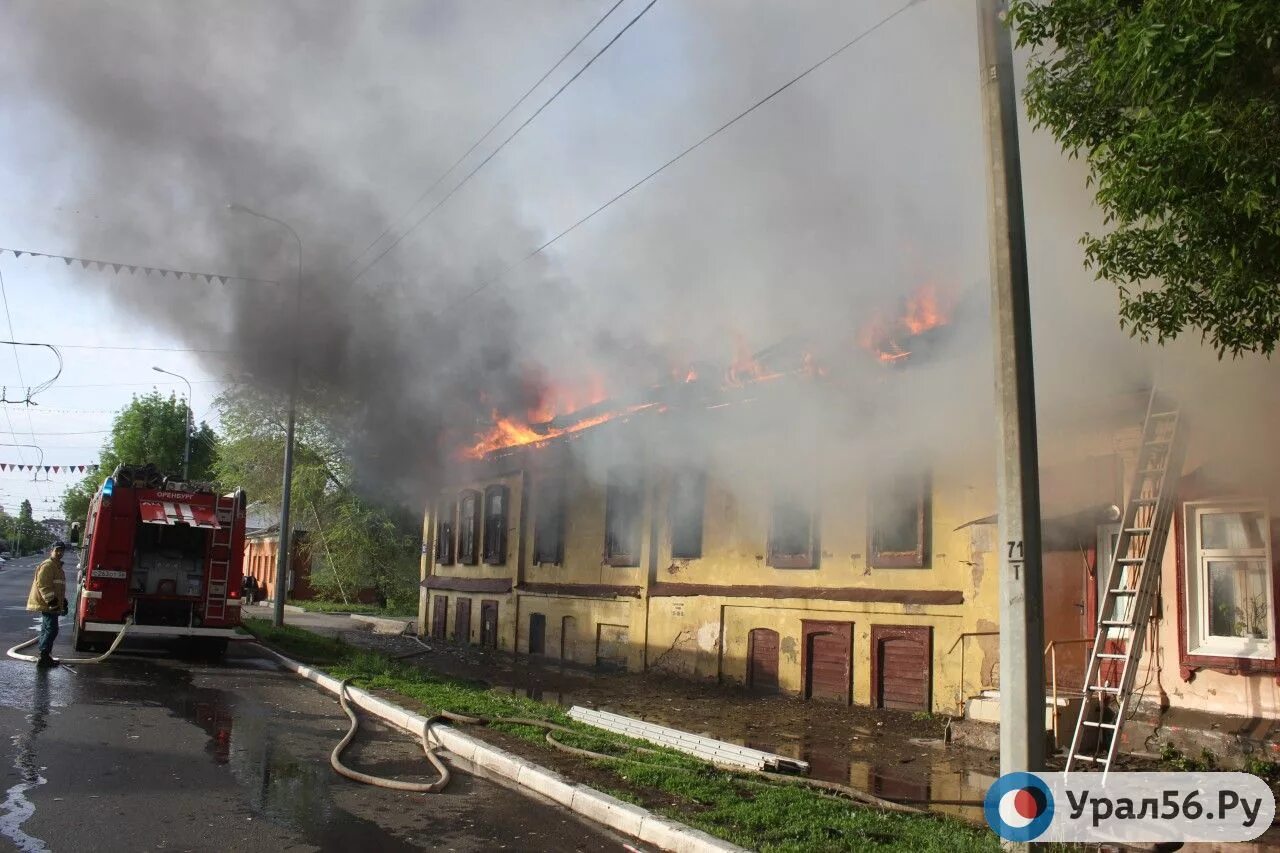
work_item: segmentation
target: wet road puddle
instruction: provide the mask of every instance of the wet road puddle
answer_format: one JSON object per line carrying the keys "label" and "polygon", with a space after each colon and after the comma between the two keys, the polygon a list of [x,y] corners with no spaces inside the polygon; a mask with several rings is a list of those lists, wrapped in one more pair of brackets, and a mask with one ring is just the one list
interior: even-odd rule
{"label": "wet road puddle", "polygon": [[[656,724],[667,726],[808,762],[812,778],[846,785],[882,798],[933,809],[971,820],[983,820],[982,806],[959,804],[980,802],[999,774],[983,772],[968,762],[952,758],[943,748],[940,741],[911,740],[893,744],[887,750],[882,743],[870,750],[855,737],[846,743],[834,735],[819,736],[781,734],[775,738],[753,734],[743,737],[728,736],[725,731],[704,731],[679,716],[672,718],[658,712],[638,714],[616,707],[617,712],[637,717]],[[508,672],[506,678],[494,679],[493,692],[526,697],[568,708],[576,703],[595,707],[599,702],[581,698],[572,690],[557,690],[526,682]],[[863,758],[869,751],[879,753],[877,761]]]}
{"label": "wet road puddle", "polygon": [[[21,853],[43,853],[49,849],[44,841],[25,832],[22,826],[35,814],[36,806],[27,796],[28,792],[45,784],[47,780],[42,774],[43,767],[38,763],[38,739],[48,726],[48,718],[54,707],[54,696],[62,691],[51,688],[51,682],[56,685],[60,683],[60,675],[37,671],[33,681],[28,673],[18,682],[25,685],[16,689],[12,686],[15,679],[5,678],[5,688],[0,694],[0,702],[9,707],[31,709],[25,717],[27,729],[10,737],[15,754],[12,766],[17,771],[20,781],[6,790],[6,798],[0,805],[0,836],[8,838]],[[15,661],[6,661],[5,668],[9,664]]]}

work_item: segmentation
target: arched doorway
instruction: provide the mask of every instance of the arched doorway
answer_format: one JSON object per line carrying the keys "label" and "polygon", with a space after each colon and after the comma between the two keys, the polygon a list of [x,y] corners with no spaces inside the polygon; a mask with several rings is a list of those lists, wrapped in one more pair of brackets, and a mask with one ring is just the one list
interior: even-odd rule
{"label": "arched doorway", "polygon": [[779,647],[779,636],[777,632],[766,628],[758,628],[750,630],[748,638],[747,685],[752,690],[772,693],[778,691]]}
{"label": "arched doorway", "polygon": [[807,621],[803,623],[804,633],[804,694],[806,698],[838,702],[844,705],[851,704],[851,677],[852,623]]}
{"label": "arched doorway", "polygon": [[576,619],[572,616],[566,616],[562,618],[560,656],[562,661],[571,662],[576,659]]}

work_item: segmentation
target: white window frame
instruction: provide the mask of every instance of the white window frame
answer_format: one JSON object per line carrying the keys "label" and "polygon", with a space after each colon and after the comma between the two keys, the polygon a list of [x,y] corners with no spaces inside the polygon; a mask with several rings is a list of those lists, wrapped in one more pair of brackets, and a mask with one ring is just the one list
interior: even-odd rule
{"label": "white window frame", "polygon": [[[1188,655],[1198,656],[1272,660],[1276,657],[1274,578],[1269,508],[1264,501],[1236,500],[1189,502],[1184,505],[1186,621]],[[1208,611],[1208,564],[1210,560],[1241,559],[1262,560],[1267,569],[1268,579],[1266,587],[1271,638],[1266,639],[1211,636],[1208,632],[1211,622]],[[1203,515],[1243,511],[1261,511],[1264,521],[1265,548],[1258,550],[1207,550],[1200,547],[1200,520]]]}

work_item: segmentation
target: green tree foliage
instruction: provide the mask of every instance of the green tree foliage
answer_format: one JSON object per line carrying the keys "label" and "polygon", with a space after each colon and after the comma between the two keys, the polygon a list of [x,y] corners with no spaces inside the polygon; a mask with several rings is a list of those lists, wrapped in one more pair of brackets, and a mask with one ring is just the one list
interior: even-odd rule
{"label": "green tree foliage", "polygon": [[45,528],[34,519],[32,506],[29,500],[23,499],[16,517],[0,515],[0,525],[8,547],[15,553],[29,553],[43,549],[52,542],[52,537]]}
{"label": "green tree foliage", "polygon": [[[163,472],[180,477],[182,472],[185,435],[189,416],[186,402],[171,395],[166,397],[155,391],[136,398],[116,415],[110,435],[100,454],[98,472],[89,475],[64,493],[62,506],[68,522],[84,521],[89,503],[104,479],[119,464],[153,464]],[[190,448],[190,478],[197,481],[211,479],[217,446],[216,437],[209,425],[203,422],[194,427]]]}
{"label": "green tree foliage", "polygon": [[[324,596],[335,600],[352,599],[362,589],[373,589],[380,602],[398,608],[417,607],[420,522],[396,506],[379,504],[357,494],[352,487],[354,473],[333,414],[340,406],[323,409],[305,405],[299,410],[291,500],[293,528],[308,531],[312,560],[311,584]],[[246,388],[225,393],[218,401],[223,434],[214,468],[219,483],[244,487],[251,500],[278,509],[281,499],[286,413],[282,402]]]}
{"label": "green tree foliage", "polygon": [[1089,267],[1120,288],[1122,324],[1144,340],[1164,341],[1193,328],[1220,353],[1273,352],[1280,332],[1280,3],[1256,1],[1150,0],[1012,0],[1011,17],[1019,44],[1033,52],[1024,98],[1032,121],[1050,130],[1071,156],[1085,155],[1110,231],[1082,237]]}

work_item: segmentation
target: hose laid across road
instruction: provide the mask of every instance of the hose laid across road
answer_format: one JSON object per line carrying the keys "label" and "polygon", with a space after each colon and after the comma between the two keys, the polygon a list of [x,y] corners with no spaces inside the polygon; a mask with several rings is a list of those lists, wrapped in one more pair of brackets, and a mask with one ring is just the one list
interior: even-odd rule
{"label": "hose laid across road", "polygon": [[[128,630],[134,622],[131,615],[123,625],[113,641],[106,651],[94,657],[88,658],[58,658],[58,664],[95,664],[102,663],[114,653],[124,638]],[[7,649],[7,655],[11,658],[35,663],[39,660],[38,656],[22,654],[21,650],[38,643],[39,637],[37,636]]]}

